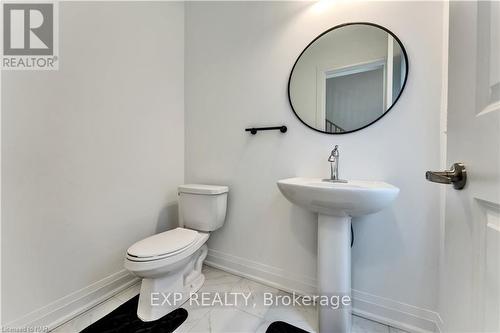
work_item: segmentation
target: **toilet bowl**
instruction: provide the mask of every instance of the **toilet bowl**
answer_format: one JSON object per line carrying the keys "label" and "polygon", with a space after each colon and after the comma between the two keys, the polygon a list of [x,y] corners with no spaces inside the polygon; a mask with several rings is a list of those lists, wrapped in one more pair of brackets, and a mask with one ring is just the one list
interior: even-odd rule
{"label": "toilet bowl", "polygon": [[142,279],[137,314],[142,321],[150,321],[157,320],[180,306],[189,298],[190,294],[199,290],[204,282],[204,276],[201,271],[203,262],[207,256],[208,250],[206,243],[210,232],[218,229],[223,225],[226,214],[228,187],[210,185],[191,184],[178,186],[180,227],[157,234],[137,242],[128,249],[125,260],[125,268]]}

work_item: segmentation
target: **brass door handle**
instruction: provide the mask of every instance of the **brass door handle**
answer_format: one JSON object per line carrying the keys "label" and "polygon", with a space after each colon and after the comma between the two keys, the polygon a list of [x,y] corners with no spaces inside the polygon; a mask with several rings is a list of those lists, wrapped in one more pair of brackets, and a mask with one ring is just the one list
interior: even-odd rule
{"label": "brass door handle", "polygon": [[455,189],[460,190],[464,188],[466,184],[467,176],[466,169],[463,163],[454,163],[449,170],[441,171],[426,171],[426,178],[428,181],[445,184],[452,184]]}

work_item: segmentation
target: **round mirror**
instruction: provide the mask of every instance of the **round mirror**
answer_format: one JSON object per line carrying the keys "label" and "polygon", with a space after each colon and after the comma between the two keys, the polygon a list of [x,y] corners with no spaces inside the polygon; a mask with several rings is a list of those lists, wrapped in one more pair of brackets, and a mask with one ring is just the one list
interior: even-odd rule
{"label": "round mirror", "polygon": [[372,124],[381,118],[392,108],[399,98],[406,83],[408,71],[408,60],[406,52],[400,40],[391,32],[385,28],[371,23],[350,23],[331,28],[314,39],[299,56],[292,69],[288,84],[288,95],[293,111],[304,124],[313,129],[327,134],[343,134],[359,130]]}

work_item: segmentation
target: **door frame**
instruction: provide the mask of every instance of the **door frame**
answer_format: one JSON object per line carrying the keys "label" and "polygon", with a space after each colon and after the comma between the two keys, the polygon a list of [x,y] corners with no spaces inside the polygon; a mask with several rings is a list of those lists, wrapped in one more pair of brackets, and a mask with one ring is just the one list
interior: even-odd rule
{"label": "door frame", "polygon": [[360,73],[367,72],[383,68],[383,109],[386,110],[387,100],[386,96],[387,82],[387,62],[385,58],[373,60],[343,66],[336,66],[333,64],[324,64],[316,67],[316,112],[315,119],[316,127],[325,130],[326,108],[326,80],[329,78],[345,76]]}

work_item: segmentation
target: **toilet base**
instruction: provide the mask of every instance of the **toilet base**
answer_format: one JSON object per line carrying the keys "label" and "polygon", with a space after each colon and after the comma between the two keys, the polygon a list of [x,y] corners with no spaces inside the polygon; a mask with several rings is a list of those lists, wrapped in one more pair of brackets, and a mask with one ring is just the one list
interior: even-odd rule
{"label": "toilet base", "polygon": [[140,319],[145,322],[157,320],[174,310],[178,308],[188,300],[192,293],[196,293],[203,285],[205,278],[201,271],[203,262],[207,255],[208,249],[205,243],[201,248],[190,257],[186,259],[186,263],[174,271],[169,272],[164,275],[153,278],[143,278],[141,285],[137,314]]}

